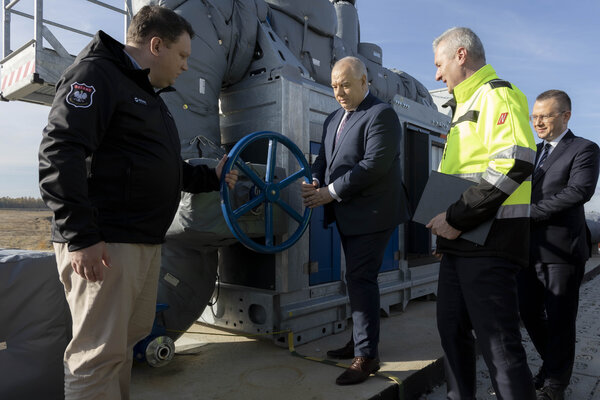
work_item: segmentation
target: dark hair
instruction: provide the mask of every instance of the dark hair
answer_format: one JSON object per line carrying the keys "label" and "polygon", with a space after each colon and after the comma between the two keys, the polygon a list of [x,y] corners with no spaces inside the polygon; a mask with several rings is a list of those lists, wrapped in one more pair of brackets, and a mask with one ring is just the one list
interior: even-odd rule
{"label": "dark hair", "polygon": [[561,90],[552,89],[554,90],[548,90],[542,93],[537,96],[536,101],[542,101],[547,100],[553,98],[558,102],[560,107],[565,111],[571,111],[571,100],[567,93]]}
{"label": "dark hair", "polygon": [[194,32],[190,23],[172,10],[164,7],[153,5],[148,5],[141,8],[134,16],[127,30],[127,43],[138,44],[144,43],[153,37],[159,37],[169,44],[175,42],[182,34],[186,32],[193,38]]}

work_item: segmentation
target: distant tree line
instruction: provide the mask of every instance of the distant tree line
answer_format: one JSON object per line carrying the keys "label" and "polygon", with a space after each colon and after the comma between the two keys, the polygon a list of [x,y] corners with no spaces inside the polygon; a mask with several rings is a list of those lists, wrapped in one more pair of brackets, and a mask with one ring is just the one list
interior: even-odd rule
{"label": "distant tree line", "polygon": [[16,208],[39,209],[45,209],[47,208],[44,202],[40,198],[26,197],[10,198],[12,197],[0,197],[0,208]]}

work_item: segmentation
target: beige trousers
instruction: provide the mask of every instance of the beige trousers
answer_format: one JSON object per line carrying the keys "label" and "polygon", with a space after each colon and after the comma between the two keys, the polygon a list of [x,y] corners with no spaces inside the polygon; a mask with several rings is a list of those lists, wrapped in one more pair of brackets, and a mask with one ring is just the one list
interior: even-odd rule
{"label": "beige trousers", "polygon": [[67,244],[54,243],[60,279],[63,283],[73,322],[72,331],[73,337],[66,349],[64,357],[65,377],[65,400],[128,400],[134,345],[150,333],[155,316],[161,245],[117,243],[107,243],[107,250],[112,262],[111,268],[104,269],[104,280],[100,282],[90,282],[77,275],[71,267]]}

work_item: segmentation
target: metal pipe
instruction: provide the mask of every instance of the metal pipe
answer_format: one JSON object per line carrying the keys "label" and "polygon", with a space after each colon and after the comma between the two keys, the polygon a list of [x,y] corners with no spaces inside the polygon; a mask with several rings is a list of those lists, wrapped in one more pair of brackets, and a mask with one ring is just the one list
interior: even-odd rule
{"label": "metal pipe", "polygon": [[125,8],[126,12],[124,16],[124,36],[123,43],[127,43],[127,31],[132,18],[133,18],[132,5],[132,0],[125,0]]}
{"label": "metal pipe", "polygon": [[[126,14],[127,12],[126,10],[120,9],[116,7],[110,5],[98,0],[87,0],[87,1],[92,3],[106,8],[120,13],[122,14]],[[20,0],[16,0],[14,1],[18,1]]]}
{"label": "metal pipe", "polygon": [[[10,14],[8,6],[10,5],[9,0],[3,0],[2,19],[3,17],[3,47],[2,52],[3,58],[7,57],[11,53],[10,46]],[[18,1],[20,0],[13,0],[13,3]]]}
{"label": "metal pipe", "polygon": [[36,52],[41,50],[43,46],[42,47],[43,41],[42,31],[43,21],[43,0],[34,0],[34,36],[36,43]]}
{"label": "metal pipe", "polygon": [[[93,34],[73,28],[69,27],[65,25],[53,22],[48,20],[42,19],[42,22],[46,24],[47,25],[53,26],[69,31],[90,37],[94,37],[94,34]],[[18,11],[12,9],[11,13],[30,19],[34,19],[34,16]],[[43,1],[41,0],[36,0],[39,1]]]}
{"label": "metal pipe", "polygon": [[9,10],[21,0],[13,0],[13,1],[5,5],[5,10]]}
{"label": "metal pipe", "polygon": [[[34,0],[34,16],[21,11],[15,10],[10,10],[21,0],[2,0],[3,4],[2,14],[3,18],[3,47],[2,52],[3,58],[10,54],[10,14],[13,13],[19,16],[34,20],[34,36],[36,43],[40,43],[40,49],[43,38],[42,33],[42,23],[51,26],[92,38],[94,34],[77,29],[58,23],[48,20],[43,19],[43,0]],[[106,8],[124,15],[125,30],[124,35],[126,39],[126,32],[131,18],[132,0],[125,0],[124,3],[125,10],[115,7],[98,0],[85,0],[102,7]]]}

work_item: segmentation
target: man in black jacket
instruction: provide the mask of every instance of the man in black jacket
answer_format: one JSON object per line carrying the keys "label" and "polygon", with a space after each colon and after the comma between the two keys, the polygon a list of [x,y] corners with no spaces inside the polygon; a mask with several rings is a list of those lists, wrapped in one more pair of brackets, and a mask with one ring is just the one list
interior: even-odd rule
{"label": "man in black jacket", "polygon": [[[73,338],[65,352],[65,394],[67,399],[128,399],[133,346],[150,332],[154,318],[160,260],[160,247],[177,208],[181,190],[196,192],[218,190],[224,157],[215,170],[202,166],[192,167],[181,159],[179,138],[174,120],[160,97],[161,92],[170,90],[178,75],[186,70],[194,33],[189,23],[171,10],[156,6],[146,6],[135,15],[129,27],[125,46],[100,31],[65,72],[57,84],[55,97],[40,147],[39,160],[40,187],[43,199],[54,212],[52,231],[60,278],[63,284],[73,319]],[[231,188],[238,178],[236,170],[224,178]]]}

